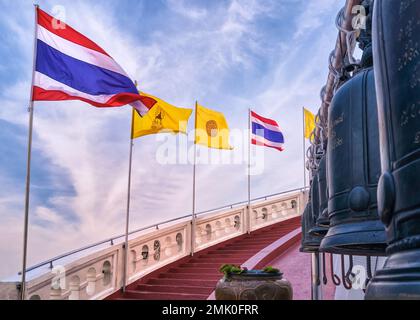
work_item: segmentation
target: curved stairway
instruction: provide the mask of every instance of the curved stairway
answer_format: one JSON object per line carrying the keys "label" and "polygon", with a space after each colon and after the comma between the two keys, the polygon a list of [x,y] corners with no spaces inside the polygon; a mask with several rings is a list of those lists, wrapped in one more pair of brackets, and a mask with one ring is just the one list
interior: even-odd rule
{"label": "curved stairway", "polygon": [[219,271],[220,266],[227,263],[241,265],[261,250],[300,226],[300,217],[296,217],[291,219],[257,230],[248,235],[243,235],[226,241],[196,253],[192,256],[186,257],[155,271],[127,286],[125,294],[120,291],[115,293],[106,299],[114,300],[205,300],[211,295],[219,279],[223,276]]}

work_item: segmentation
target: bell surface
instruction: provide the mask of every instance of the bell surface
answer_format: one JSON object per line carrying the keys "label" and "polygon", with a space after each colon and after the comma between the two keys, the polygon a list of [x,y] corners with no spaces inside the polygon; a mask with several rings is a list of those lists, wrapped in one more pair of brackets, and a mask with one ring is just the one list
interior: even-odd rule
{"label": "bell surface", "polygon": [[403,1],[375,1],[373,28],[373,46],[380,129],[380,135],[382,174],[378,188],[378,207],[381,218],[386,227],[388,244],[387,251],[388,256],[383,269],[377,271],[367,288],[366,299],[420,299],[420,1],[413,0]]}
{"label": "bell surface", "polygon": [[312,180],[310,189],[308,202],[302,215],[302,238],[300,252],[318,252],[321,241],[320,237],[312,234],[310,231],[315,227],[316,219],[317,214],[318,216],[318,184],[314,182],[316,181],[315,176]]}
{"label": "bell surface", "polygon": [[324,155],[320,162],[318,170],[318,178],[319,200],[319,215],[316,224],[321,227],[327,228],[329,227],[328,208],[328,192],[327,183],[326,160],[326,155]]}
{"label": "bell surface", "polygon": [[312,205],[309,200],[302,215],[301,221],[302,227],[302,237],[300,251],[303,252],[310,253],[314,252],[318,252],[319,246],[321,241],[319,237],[314,236],[309,233],[309,230],[314,226],[314,222],[312,216]]}
{"label": "bell surface", "polygon": [[[311,197],[312,216],[313,222],[312,226],[308,231],[311,236],[320,237],[324,236],[326,233],[327,229],[318,225],[316,225],[320,215],[320,211],[319,180],[319,171],[317,171],[314,176],[311,185],[311,191],[310,189]],[[319,241],[320,243],[320,238]]]}
{"label": "bell surface", "polygon": [[378,216],[376,194],[378,181],[381,173],[380,160],[378,119],[373,68],[369,67],[361,70],[352,78],[342,85],[333,98],[329,111],[329,131],[327,151],[327,174],[329,194],[328,207],[330,226],[326,235],[321,242],[320,251],[332,253],[364,256],[369,255],[385,255],[386,239],[385,229]]}
{"label": "bell surface", "polygon": [[313,194],[312,197],[318,196],[318,202],[317,200],[318,209],[316,213],[318,215],[315,217],[315,226],[309,230],[309,233],[314,236],[320,237],[324,237],[328,230],[329,223],[327,206],[328,207],[327,185],[326,176],[326,167],[325,154],[320,161],[318,170],[314,178],[314,183],[318,185],[314,189],[317,194]]}

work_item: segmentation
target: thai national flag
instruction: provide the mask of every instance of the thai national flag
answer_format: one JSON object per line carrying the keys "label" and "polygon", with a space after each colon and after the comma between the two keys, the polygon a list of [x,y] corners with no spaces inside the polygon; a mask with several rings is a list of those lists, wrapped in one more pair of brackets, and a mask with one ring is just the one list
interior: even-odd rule
{"label": "thai national flag", "polygon": [[35,70],[33,88],[33,101],[81,100],[97,107],[116,107],[131,104],[143,115],[150,109],[140,102],[141,98],[133,82],[119,65],[100,47],[92,41],[61,21],[55,19],[37,7],[37,34]]}
{"label": "thai national flag", "polygon": [[273,148],[283,152],[284,149],[283,145],[284,143],[284,138],[279,126],[276,121],[271,119],[265,118],[251,111],[251,116],[252,132],[251,143],[257,145],[261,145]]}

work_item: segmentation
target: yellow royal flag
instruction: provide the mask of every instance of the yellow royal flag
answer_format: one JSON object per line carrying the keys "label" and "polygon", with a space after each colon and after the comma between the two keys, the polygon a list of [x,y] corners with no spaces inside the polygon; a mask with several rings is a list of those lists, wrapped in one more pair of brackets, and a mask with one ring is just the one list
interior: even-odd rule
{"label": "yellow royal flag", "polygon": [[174,133],[186,133],[188,120],[192,112],[192,109],[178,108],[154,96],[141,92],[140,94],[148,99],[148,101],[154,101],[153,105],[149,111],[142,117],[133,109],[132,139],[147,135],[161,133],[165,133],[169,132]]}
{"label": "yellow royal flag", "polygon": [[304,132],[305,138],[310,139],[311,134],[315,128],[315,115],[310,111],[305,108],[303,108],[304,112]]}
{"label": "yellow royal flag", "polygon": [[196,105],[195,136],[195,143],[197,144],[204,145],[210,148],[222,149],[226,149],[230,150],[234,149],[229,145],[229,128],[223,113],[218,112],[210,109],[205,108],[197,103]]}

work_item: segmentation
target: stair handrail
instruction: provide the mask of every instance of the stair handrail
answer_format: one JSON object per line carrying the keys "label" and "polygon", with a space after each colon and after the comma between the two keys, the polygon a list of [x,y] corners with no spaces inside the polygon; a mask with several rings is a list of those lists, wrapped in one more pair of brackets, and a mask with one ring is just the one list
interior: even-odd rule
{"label": "stair handrail", "polygon": [[[108,243],[110,243],[110,245],[114,245],[114,241],[119,239],[125,237],[125,233],[120,235],[116,236],[76,249],[54,257],[39,263],[27,268],[25,272],[29,272],[40,268],[41,267],[48,265],[51,270],[55,266],[52,264],[56,261],[95,247]],[[158,230],[160,226],[173,222],[188,218],[191,218],[191,214],[175,218],[174,218],[158,223],[154,224],[134,230],[129,232],[128,235],[130,235],[154,228]],[[298,191],[303,192],[310,187],[301,187],[268,195],[251,199],[251,202],[255,202],[261,200],[267,200],[270,198],[281,195]],[[246,200],[208,210],[196,213],[196,216],[202,215],[204,214],[222,210],[223,209],[232,209],[240,205],[249,203]],[[17,273],[21,276],[21,271]]]}

